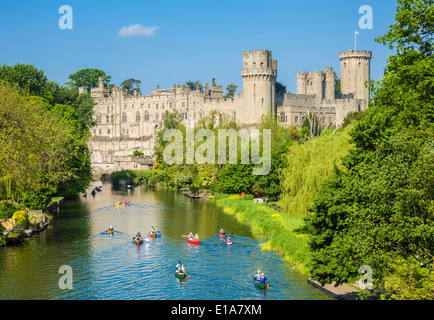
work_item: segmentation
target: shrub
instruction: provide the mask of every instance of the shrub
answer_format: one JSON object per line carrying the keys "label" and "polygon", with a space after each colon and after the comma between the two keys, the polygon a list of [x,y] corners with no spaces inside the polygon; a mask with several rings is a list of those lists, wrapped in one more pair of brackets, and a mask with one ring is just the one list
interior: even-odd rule
{"label": "shrub", "polygon": [[21,209],[19,205],[16,203],[10,200],[2,200],[4,201],[0,201],[0,219],[2,219],[6,220],[11,218],[14,212],[15,212]]}
{"label": "shrub", "polygon": [[28,218],[28,214],[26,211],[22,210],[18,211],[17,211],[13,214],[12,219],[15,220],[15,225],[18,224],[20,224],[24,229],[28,228],[29,221]]}
{"label": "shrub", "polygon": [[50,199],[47,195],[43,194],[25,194],[22,200],[25,207],[31,210],[38,210],[42,209],[46,207],[50,201]]}

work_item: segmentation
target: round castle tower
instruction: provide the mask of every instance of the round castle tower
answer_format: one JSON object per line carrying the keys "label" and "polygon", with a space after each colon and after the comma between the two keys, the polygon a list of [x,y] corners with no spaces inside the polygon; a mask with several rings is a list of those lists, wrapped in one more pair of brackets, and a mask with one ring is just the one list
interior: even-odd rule
{"label": "round castle tower", "polygon": [[[369,100],[370,65],[370,61],[372,57],[372,51],[363,51],[347,50],[349,51],[339,53],[339,58],[341,62],[341,92],[344,94],[353,94],[355,99],[362,99]],[[367,88],[364,83],[369,83]]]}
{"label": "round castle tower", "polygon": [[260,121],[262,116],[270,112],[273,114],[275,113],[275,85],[277,74],[277,64],[276,60],[272,60],[270,50],[254,50],[243,52],[243,68],[241,72],[241,76],[243,80],[243,111],[240,120],[245,123],[252,123]]}

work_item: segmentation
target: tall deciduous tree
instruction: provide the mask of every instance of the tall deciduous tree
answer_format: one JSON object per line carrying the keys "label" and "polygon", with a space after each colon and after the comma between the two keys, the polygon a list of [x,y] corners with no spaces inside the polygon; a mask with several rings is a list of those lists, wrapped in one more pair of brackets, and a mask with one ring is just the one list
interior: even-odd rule
{"label": "tall deciduous tree", "polygon": [[139,89],[141,82],[141,80],[139,80],[132,78],[130,78],[125,80],[121,83],[120,87],[127,90],[129,94],[133,94],[133,93],[135,89]]}
{"label": "tall deciduous tree", "polygon": [[104,77],[104,85],[107,86],[110,81],[111,77],[101,70],[93,68],[85,68],[87,69],[82,69],[70,75],[69,76],[70,81],[65,84],[75,88],[86,87],[89,92],[91,88],[98,87],[99,83],[99,77]]}

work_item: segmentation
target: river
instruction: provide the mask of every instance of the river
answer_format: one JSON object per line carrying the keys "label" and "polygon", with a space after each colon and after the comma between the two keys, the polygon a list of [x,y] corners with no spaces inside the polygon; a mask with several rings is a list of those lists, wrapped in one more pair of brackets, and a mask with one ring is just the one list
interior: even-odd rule
{"label": "river", "polygon": [[[203,200],[193,200],[173,191],[140,187],[132,189],[122,188],[115,190],[110,183],[97,182],[93,185],[103,185],[102,191],[93,196],[65,202],[59,210],[54,212],[54,218],[50,226],[18,245],[0,247],[0,299],[53,300],[67,299],[150,300],[237,300],[241,299],[258,300],[325,300],[334,298],[306,283],[306,277],[285,262],[278,253],[261,251],[258,241],[254,239],[249,226],[238,222],[213,204]],[[163,235],[156,239],[146,237],[143,244],[137,245],[131,240],[138,231],[145,235],[153,225]],[[252,281],[253,275],[258,268],[266,273],[270,286],[265,290],[255,287]],[[70,266],[72,289],[60,287],[64,274],[59,272],[60,266]],[[179,259],[183,263],[190,277],[180,281],[174,274],[174,267]],[[233,233],[231,246],[222,242],[218,233],[219,228],[224,228],[227,233]],[[183,236],[191,232],[200,236],[200,245],[189,244]],[[117,207],[113,204],[125,199],[131,203],[124,207]],[[111,235],[106,231],[111,224],[116,231]]]}

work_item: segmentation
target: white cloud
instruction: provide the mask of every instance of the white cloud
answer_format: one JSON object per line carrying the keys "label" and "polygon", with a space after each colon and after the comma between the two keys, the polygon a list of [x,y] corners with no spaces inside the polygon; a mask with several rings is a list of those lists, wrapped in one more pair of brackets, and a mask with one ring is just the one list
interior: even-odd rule
{"label": "white cloud", "polygon": [[155,36],[155,32],[159,29],[159,26],[148,27],[139,24],[135,24],[135,25],[124,26],[119,30],[118,35],[118,36],[123,37],[130,37],[134,36],[147,37],[153,37]]}

